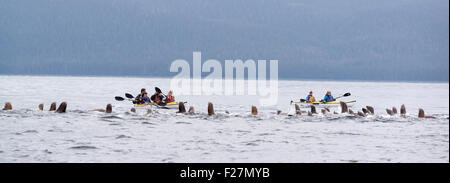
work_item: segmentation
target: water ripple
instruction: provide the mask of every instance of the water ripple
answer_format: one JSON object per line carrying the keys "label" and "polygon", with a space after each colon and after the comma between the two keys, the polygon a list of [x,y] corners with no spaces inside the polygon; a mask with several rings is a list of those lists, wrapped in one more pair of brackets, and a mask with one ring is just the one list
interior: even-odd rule
{"label": "water ripple", "polygon": [[130,136],[123,135],[119,135],[115,138],[117,139],[128,138],[133,138]]}
{"label": "water ripple", "polygon": [[76,146],[70,147],[70,149],[81,150],[86,150],[97,149],[97,147],[93,146],[89,146],[84,145],[80,146]]}

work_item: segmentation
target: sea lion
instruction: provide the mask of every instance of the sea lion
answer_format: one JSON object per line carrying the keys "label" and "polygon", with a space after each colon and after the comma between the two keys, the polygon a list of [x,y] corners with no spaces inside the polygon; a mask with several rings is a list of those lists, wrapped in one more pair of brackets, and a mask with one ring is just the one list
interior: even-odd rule
{"label": "sea lion", "polygon": [[295,108],[296,112],[297,115],[301,115],[301,113],[302,113],[300,108],[298,104],[295,104]]}
{"label": "sea lion", "polygon": [[298,104],[293,105],[295,106],[295,109],[296,111],[300,111],[300,108]]}
{"label": "sea lion", "polygon": [[365,117],[365,113],[364,113],[360,111],[358,111],[357,114],[358,116]]}
{"label": "sea lion", "polygon": [[92,110],[89,111],[93,112],[106,112],[106,110],[104,109],[96,109]]}
{"label": "sea lion", "polygon": [[392,107],[392,110],[393,114],[397,114],[398,112],[396,107]]}
{"label": "sea lion", "polygon": [[189,115],[191,115],[195,114],[195,111],[193,106],[190,106],[188,112]]}
{"label": "sea lion", "polygon": [[106,109],[106,111],[104,112],[108,113],[112,113],[112,105],[111,104],[107,104]]}
{"label": "sea lion", "polygon": [[348,107],[346,103],[341,101],[340,103],[341,109],[341,113],[348,113]]}
{"label": "sea lion", "polygon": [[112,105],[111,104],[107,104],[106,109],[99,109],[89,110],[95,112],[99,112],[112,113]]}
{"label": "sea lion", "polygon": [[363,111],[364,115],[369,113],[367,109],[366,108],[362,108],[362,113]]}
{"label": "sea lion", "polygon": [[420,108],[419,110],[418,117],[420,118],[424,118],[425,117],[425,113],[423,109]]}
{"label": "sea lion", "polygon": [[65,113],[66,112],[67,104],[66,102],[62,102],[56,111],[58,113]]}
{"label": "sea lion", "polygon": [[208,115],[210,115],[210,116],[215,114],[213,105],[210,101],[208,104]]}
{"label": "sea lion", "polygon": [[350,109],[349,110],[349,114],[354,114],[354,111]]}
{"label": "sea lion", "polygon": [[185,106],[183,102],[179,102],[179,111],[176,113],[185,113],[186,111]]}
{"label": "sea lion", "polygon": [[374,108],[371,106],[366,106],[367,109],[371,115],[374,115]]}
{"label": "sea lion", "polygon": [[40,111],[43,111],[44,109],[44,104],[39,104],[38,108],[39,108]]}
{"label": "sea lion", "polygon": [[406,108],[404,104],[402,104],[400,110],[400,114],[403,116],[407,115],[406,114]]}
{"label": "sea lion", "polygon": [[258,111],[256,107],[257,106],[252,106],[251,110],[251,114],[254,115],[258,115]]}
{"label": "sea lion", "polygon": [[394,112],[390,109],[386,109],[387,114],[390,114],[388,115],[393,116],[394,114]]}
{"label": "sea lion", "polygon": [[421,118],[433,118],[433,119],[436,117],[430,116],[426,116],[424,110],[420,108],[419,111],[418,117]]}
{"label": "sea lion", "polygon": [[313,114],[317,114],[316,107],[313,105],[310,106],[311,110],[312,115]]}
{"label": "sea lion", "polygon": [[56,104],[57,106],[56,102],[53,102],[50,107],[49,111],[55,111],[56,109]]}
{"label": "sea lion", "polygon": [[3,110],[12,110],[12,104],[10,102],[6,102],[4,107]]}

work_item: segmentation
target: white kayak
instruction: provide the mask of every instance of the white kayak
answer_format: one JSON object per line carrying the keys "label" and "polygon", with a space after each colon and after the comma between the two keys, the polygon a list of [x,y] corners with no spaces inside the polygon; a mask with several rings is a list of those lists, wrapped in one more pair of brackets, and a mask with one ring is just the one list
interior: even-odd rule
{"label": "white kayak", "polygon": [[297,104],[300,106],[298,107],[306,108],[311,106],[312,105],[316,106],[317,107],[325,108],[332,107],[340,107],[340,102],[342,102],[346,103],[348,107],[354,106],[352,105],[356,103],[356,100],[351,100],[353,101],[341,101],[323,102],[318,101],[316,102],[301,102],[303,101],[297,102],[292,102],[292,104]]}

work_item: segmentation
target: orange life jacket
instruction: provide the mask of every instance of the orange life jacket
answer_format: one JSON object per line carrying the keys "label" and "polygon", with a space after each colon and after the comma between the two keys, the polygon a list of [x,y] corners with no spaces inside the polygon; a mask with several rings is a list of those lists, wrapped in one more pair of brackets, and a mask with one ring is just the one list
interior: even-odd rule
{"label": "orange life jacket", "polygon": [[167,99],[165,101],[166,103],[175,102],[175,100],[174,96],[167,96]]}

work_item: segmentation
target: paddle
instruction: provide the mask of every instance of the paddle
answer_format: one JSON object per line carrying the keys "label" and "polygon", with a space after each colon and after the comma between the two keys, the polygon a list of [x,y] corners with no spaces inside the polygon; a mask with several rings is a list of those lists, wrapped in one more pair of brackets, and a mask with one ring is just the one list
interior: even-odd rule
{"label": "paddle", "polygon": [[[336,101],[336,99],[340,99],[339,98],[351,96],[351,93],[346,93],[338,97],[334,98],[333,102],[334,101]],[[328,103],[322,100],[320,101],[323,103]]]}
{"label": "paddle", "polygon": [[[129,100],[135,99],[134,98],[134,96],[128,93],[125,93],[126,98]],[[124,98],[119,96],[117,96],[116,95],[115,100],[119,101],[123,101],[127,99]]]}
{"label": "paddle", "polygon": [[117,96],[116,95],[115,100],[120,101],[124,101],[125,99],[123,97]]}
{"label": "paddle", "polygon": [[155,91],[158,93],[162,93],[161,89],[157,87],[155,87]]}
{"label": "paddle", "polygon": [[[162,93],[161,89],[157,87],[155,87],[155,91],[160,94],[161,94],[165,97],[167,98],[167,96],[166,95]],[[163,106],[168,105],[166,103],[162,102],[157,104],[160,106]]]}
{"label": "paddle", "polygon": [[134,99],[134,96],[128,93],[125,93],[125,96],[130,99]]}
{"label": "paddle", "polygon": [[339,98],[351,96],[351,93],[346,93],[341,96],[334,98],[337,99]]}

